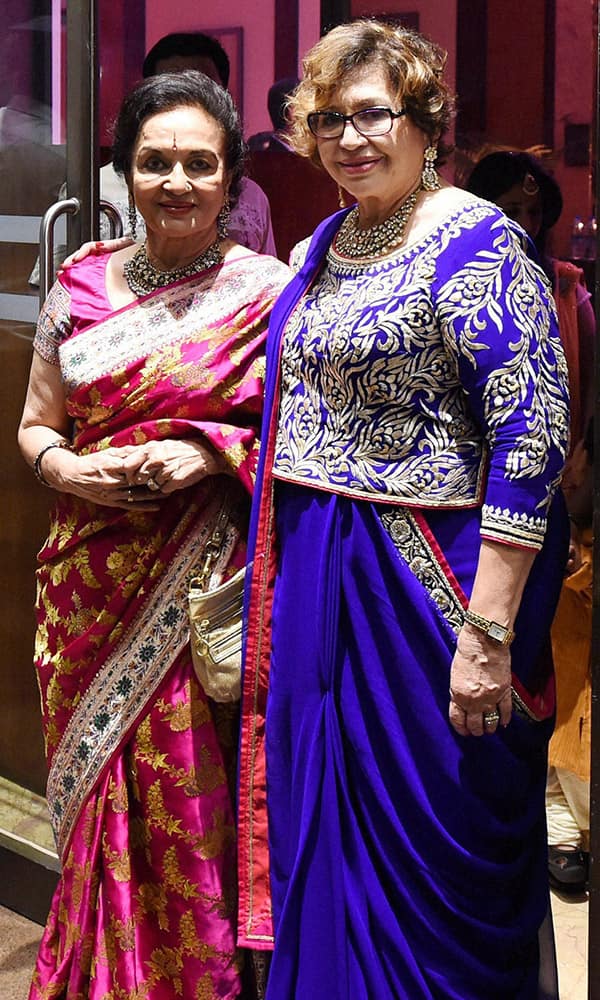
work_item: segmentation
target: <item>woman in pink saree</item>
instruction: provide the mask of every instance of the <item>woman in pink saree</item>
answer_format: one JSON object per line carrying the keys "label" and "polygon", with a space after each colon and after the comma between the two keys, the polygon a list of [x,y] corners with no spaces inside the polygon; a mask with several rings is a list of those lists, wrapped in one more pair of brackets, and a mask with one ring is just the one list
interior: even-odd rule
{"label": "woman in pink saree", "polygon": [[187,586],[225,502],[230,518],[213,583],[244,565],[248,513],[255,472],[263,389],[264,341],[270,308],[289,274],[283,264],[244,250],[225,236],[225,215],[241,177],[244,146],[230,96],[202,74],[189,72],[148,79],[125,99],[116,128],[114,155],[147,226],[147,243],[83,260],[59,278],[42,310],[19,439],[24,456],[44,484],[58,491],[48,538],[39,556],[36,653],[49,770],[48,799],[63,870],[40,949],[29,1000],[155,1000],[233,998],[242,994],[240,957],[235,948],[235,827],[228,781],[235,756],[235,713],[210,702],[192,674],[186,607]]}

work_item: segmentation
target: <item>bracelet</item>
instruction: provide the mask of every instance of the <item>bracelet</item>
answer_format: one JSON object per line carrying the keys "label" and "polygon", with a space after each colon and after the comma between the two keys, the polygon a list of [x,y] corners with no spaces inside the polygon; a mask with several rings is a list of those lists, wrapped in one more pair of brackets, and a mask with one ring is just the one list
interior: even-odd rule
{"label": "bracelet", "polygon": [[33,467],[34,472],[39,482],[46,486],[50,487],[50,485],[44,477],[41,468],[41,463],[44,456],[48,451],[54,448],[59,448],[72,451],[72,445],[68,440],[61,438],[50,443],[41,449],[36,456],[34,460]]}
{"label": "bracelet", "polygon": [[515,632],[506,626],[503,625],[467,609],[464,614],[464,621],[470,624],[481,631],[489,638],[495,641],[501,645],[509,646],[515,638]]}

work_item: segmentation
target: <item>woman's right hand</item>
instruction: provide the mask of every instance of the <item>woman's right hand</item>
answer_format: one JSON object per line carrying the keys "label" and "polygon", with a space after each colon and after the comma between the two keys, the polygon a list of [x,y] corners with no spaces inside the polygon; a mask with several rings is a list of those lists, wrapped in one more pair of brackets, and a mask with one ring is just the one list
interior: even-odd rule
{"label": "woman's right hand", "polygon": [[157,495],[144,486],[129,486],[124,468],[124,460],[133,452],[138,451],[138,446],[125,446],[117,448],[108,448],[98,452],[79,456],[65,449],[54,448],[48,451],[43,457],[42,473],[48,485],[60,491],[69,493],[96,504],[132,511],[151,511],[160,509],[160,501]]}
{"label": "woman's right hand", "polygon": [[123,249],[131,245],[136,242],[129,236],[124,236],[116,239],[104,241],[93,241],[84,243],[80,248],[66,258],[58,270],[58,274],[62,273],[74,264],[80,262],[90,255],[99,255],[112,252]]}

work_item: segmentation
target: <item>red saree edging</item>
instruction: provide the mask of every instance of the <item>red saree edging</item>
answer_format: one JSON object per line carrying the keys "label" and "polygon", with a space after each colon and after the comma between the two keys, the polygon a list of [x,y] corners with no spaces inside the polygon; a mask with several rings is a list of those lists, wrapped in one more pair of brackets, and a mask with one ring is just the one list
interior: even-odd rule
{"label": "red saree edging", "polygon": [[269,872],[268,822],[266,796],[265,722],[271,647],[273,598],[273,585],[277,568],[273,479],[271,472],[276,440],[277,426],[273,420],[266,444],[266,469],[259,511],[254,567],[248,603],[248,628],[246,638],[244,680],[242,695],[241,744],[239,765],[240,785],[246,792],[240,798],[238,813],[238,944],[243,947],[269,950],[273,945],[273,932]]}

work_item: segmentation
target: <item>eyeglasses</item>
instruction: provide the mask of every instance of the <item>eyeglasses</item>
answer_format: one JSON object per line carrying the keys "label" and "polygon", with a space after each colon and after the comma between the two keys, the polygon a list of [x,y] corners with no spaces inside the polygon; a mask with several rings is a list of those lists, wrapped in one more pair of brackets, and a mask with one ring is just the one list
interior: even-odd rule
{"label": "eyeglasses", "polygon": [[406,115],[405,109],[395,112],[385,107],[373,107],[361,110],[351,115],[344,115],[340,113],[331,111],[318,111],[310,113],[307,117],[308,127],[314,136],[327,139],[341,137],[345,130],[346,123],[351,122],[355,130],[362,136],[369,137],[387,134],[391,131],[394,119]]}

